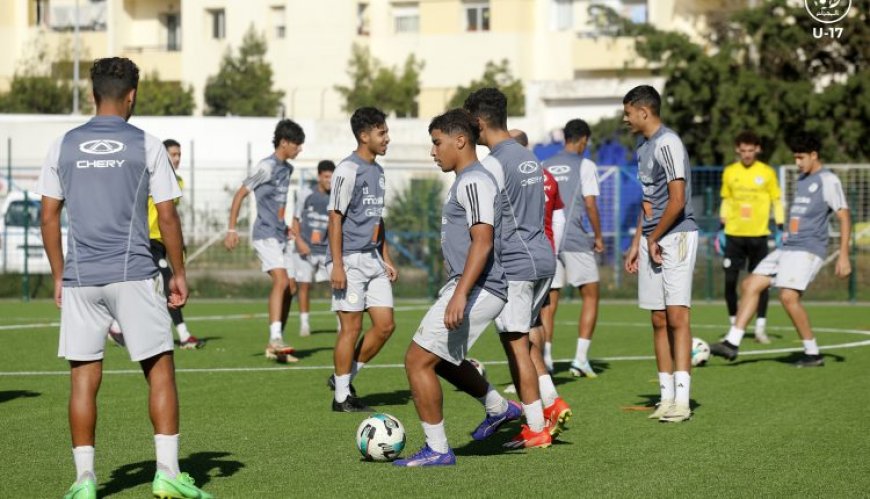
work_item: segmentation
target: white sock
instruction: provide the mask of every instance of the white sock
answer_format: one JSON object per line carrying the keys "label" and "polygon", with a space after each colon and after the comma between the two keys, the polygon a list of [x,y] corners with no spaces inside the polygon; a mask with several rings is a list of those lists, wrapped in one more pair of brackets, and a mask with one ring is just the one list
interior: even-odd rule
{"label": "white sock", "polygon": [[349,386],[351,378],[351,374],[339,375],[335,373],[335,402],[341,403],[345,401],[350,394]]}
{"label": "white sock", "polygon": [[658,373],[660,387],[661,401],[673,401],[675,398],[675,389],[674,374],[663,372]]}
{"label": "white sock", "polygon": [[179,434],[171,435],[154,434],[157,466],[173,478],[180,473],[178,458]]}
{"label": "white sock", "polygon": [[805,353],[808,355],[819,355],[820,351],[815,338],[809,340],[802,340],[804,347]]}
{"label": "white sock", "polygon": [[425,434],[426,442],[433,450],[439,453],[447,453],[449,449],[448,443],[444,426],[444,420],[436,424],[432,425],[422,422],[422,426]]}
{"label": "white sock", "polygon": [[508,401],[490,384],[489,384],[486,395],[478,398],[478,399],[485,408],[487,414],[492,416],[502,414],[508,409]]}
{"label": "white sock", "polygon": [[185,322],[176,325],[176,331],[178,335],[180,342],[184,342],[188,340],[191,336]]}
{"label": "white sock", "polygon": [[732,326],[726,336],[725,340],[729,343],[737,347],[739,347],[743,337],[745,333],[745,330]]}
{"label": "white sock", "polygon": [[94,462],[95,450],[93,446],[79,446],[73,448],[73,454],[76,471],[76,480],[79,481],[83,479],[85,474],[88,473],[95,476],[94,471]]}
{"label": "white sock", "polygon": [[736,316],[729,316],[729,318],[730,326],[734,326],[734,325],[736,322]]}
{"label": "white sock", "polygon": [[544,408],[552,406],[558,396],[554,383],[550,375],[546,374],[540,376],[538,378],[542,404]]}
{"label": "white sock", "polygon": [[283,336],[282,329],[280,321],[275,321],[270,324],[270,342],[283,341]]}
{"label": "white sock", "polygon": [[755,330],[756,334],[764,334],[766,325],[766,318],[757,318],[756,321]]}
{"label": "white sock", "polygon": [[685,371],[675,371],[673,377],[674,377],[675,393],[675,404],[688,407],[690,399],[690,380],[691,378],[689,373]]}
{"label": "white sock", "polygon": [[578,338],[577,343],[577,347],[575,355],[575,361],[581,364],[587,362],[588,360],[587,356],[591,341],[592,340],[582,338]]}
{"label": "white sock", "polygon": [[110,326],[110,330],[117,333],[118,332],[122,332],[119,324],[117,320],[113,320],[111,325]]}
{"label": "white sock", "polygon": [[528,405],[523,404],[523,408],[527,423],[530,428],[533,432],[538,432],[543,431],[545,423],[543,412],[543,406],[540,399]]}
{"label": "white sock", "polygon": [[355,378],[361,369],[364,367],[366,363],[362,362],[356,362],[356,360],[353,364],[351,373],[350,374],[350,381],[352,382]]}
{"label": "white sock", "polygon": [[339,318],[337,314],[336,316],[336,330],[337,332],[340,331],[341,327],[341,323]]}
{"label": "white sock", "polygon": [[303,312],[305,313],[300,313],[300,321],[303,328],[308,327],[309,325],[309,313],[307,312]]}
{"label": "white sock", "polygon": [[550,364],[552,364],[552,343],[550,342],[545,342],[543,355],[545,360],[545,363]]}

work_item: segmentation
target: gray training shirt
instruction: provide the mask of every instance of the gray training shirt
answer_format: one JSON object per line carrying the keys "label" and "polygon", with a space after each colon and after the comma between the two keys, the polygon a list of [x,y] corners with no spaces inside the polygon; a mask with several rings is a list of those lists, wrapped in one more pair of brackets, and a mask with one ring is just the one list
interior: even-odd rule
{"label": "gray training shirt", "polygon": [[828,238],[828,225],[831,214],[840,210],[848,208],[839,178],[831,171],[824,168],[811,175],[801,175],[797,181],[797,188],[789,211],[788,236],[783,245],[783,251],[806,251],[814,254],[824,259],[827,254]]}
{"label": "gray training shirt", "polygon": [[150,251],[147,209],[149,195],[158,203],[178,198],[181,193],[165,149],[161,141],[117,116],[96,116],[83,125],[69,131],[51,146],[42,168],[37,188],[40,195],[64,201],[69,221],[68,248],[64,266],[63,283],[64,287],[98,286],[127,281],[138,281],[152,278],[158,273]]}
{"label": "gray training shirt", "polygon": [[496,181],[492,176],[478,161],[464,168],[457,176],[446,197],[442,212],[441,246],[445,261],[445,268],[448,280],[460,278],[464,269],[472,241],[470,235],[470,229],[473,225],[482,223],[493,226],[493,249],[489,256],[485,268],[474,285],[482,287],[495,296],[506,299],[507,284],[504,272],[498,257],[500,253],[501,219],[501,206]]}
{"label": "gray training shirt", "polygon": [[328,225],[328,208],[330,196],[330,192],[321,192],[318,187],[306,192],[297,204],[295,217],[299,219],[300,227],[299,237],[309,246],[312,254],[317,255],[322,255],[326,254],[328,243],[327,231]]}
{"label": "gray training shirt", "polygon": [[[385,180],[383,168],[376,162],[367,162],[354,152],[348,157],[341,161],[335,170],[332,178],[329,205],[329,210],[340,212],[344,217],[342,228],[342,253],[346,254],[371,251],[380,247],[385,236],[379,232],[384,208],[385,192]],[[331,262],[331,253],[327,252],[327,260]]]}
{"label": "gray training shirt", "polygon": [[585,201],[586,196],[599,196],[600,192],[596,166],[594,162],[575,153],[563,151],[561,153],[547,160],[542,163],[553,176],[558,183],[560,196],[564,205],[566,223],[560,251],[571,252],[593,252],[594,234],[585,227],[583,223],[587,213]]}
{"label": "gray training shirt", "polygon": [[244,180],[243,184],[249,191],[253,191],[256,199],[257,215],[253,228],[252,240],[260,240],[273,238],[282,243],[287,242],[287,227],[285,219],[285,210],[291,175],[294,167],[286,161],[281,161],[273,154],[258,163],[256,172]]}
{"label": "gray training shirt", "polygon": [[643,212],[642,233],[645,237],[653,231],[661,219],[669,198],[668,183],[682,178],[685,182],[685,206],[671,227],[663,233],[662,237],[673,232],[683,232],[694,231],[698,228],[694,220],[692,205],[690,164],[686,150],[679,136],[673,131],[663,125],[648,139],[641,137],[638,143],[638,170],[637,177],[642,185],[644,204],[650,203],[652,212]]}
{"label": "gray training shirt", "polygon": [[507,139],[494,146],[488,156],[481,161],[483,165],[495,179],[502,198],[502,238],[501,259],[508,281],[533,281],[553,276],[555,272],[555,257],[551,246],[544,232],[545,193],[543,187],[544,177],[539,163],[532,153],[512,139]]}

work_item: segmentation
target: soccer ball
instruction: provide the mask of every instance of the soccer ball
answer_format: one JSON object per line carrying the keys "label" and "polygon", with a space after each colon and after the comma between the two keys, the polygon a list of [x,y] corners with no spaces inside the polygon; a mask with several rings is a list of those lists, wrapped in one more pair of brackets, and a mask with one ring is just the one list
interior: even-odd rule
{"label": "soccer ball", "polygon": [[361,422],[356,433],[356,440],[357,448],[367,461],[391,461],[397,458],[404,448],[406,441],[406,434],[403,426],[398,419],[388,414],[377,413]]}
{"label": "soccer ball", "polygon": [[691,364],[694,366],[703,366],[709,359],[711,354],[709,345],[702,339],[698,338],[693,338],[691,357]]}
{"label": "soccer ball", "polygon": [[478,360],[474,358],[468,358],[467,360],[475,367],[481,376],[485,378],[486,376],[486,369],[483,363]]}

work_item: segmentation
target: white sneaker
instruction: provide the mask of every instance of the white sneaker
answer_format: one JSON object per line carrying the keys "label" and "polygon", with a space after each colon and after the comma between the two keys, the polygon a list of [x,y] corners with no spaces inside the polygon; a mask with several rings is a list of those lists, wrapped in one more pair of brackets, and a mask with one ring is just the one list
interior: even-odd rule
{"label": "white sneaker", "polygon": [[577,377],[586,377],[592,379],[597,378],[597,375],[592,368],[588,361],[582,363],[578,363],[575,359],[571,364],[569,371],[572,376]]}
{"label": "white sneaker", "polygon": [[669,411],[674,404],[674,400],[663,400],[656,404],[656,409],[648,417],[648,419],[659,419],[665,414]]}
{"label": "white sneaker", "polygon": [[669,423],[677,423],[685,421],[691,418],[692,414],[688,405],[673,404],[661,417],[658,421]]}
{"label": "white sneaker", "polygon": [[286,345],[282,340],[272,340],[267,346],[265,350],[265,355],[266,359],[271,360],[278,360],[280,355],[286,355],[291,354],[295,352],[294,348]]}
{"label": "white sneaker", "polygon": [[512,393],[510,394],[516,393],[516,388],[514,384],[510,384],[502,391],[505,393]]}
{"label": "white sneaker", "polygon": [[308,324],[304,324],[300,327],[299,336],[302,337],[309,337],[311,334],[310,326]]}
{"label": "white sneaker", "polygon": [[762,330],[756,329],[754,335],[754,342],[761,344],[770,344],[771,342],[770,338],[767,336],[766,332]]}

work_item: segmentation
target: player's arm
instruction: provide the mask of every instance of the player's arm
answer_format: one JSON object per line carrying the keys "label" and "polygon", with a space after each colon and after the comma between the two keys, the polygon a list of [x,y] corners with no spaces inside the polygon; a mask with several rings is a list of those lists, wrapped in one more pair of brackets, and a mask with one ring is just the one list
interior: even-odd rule
{"label": "player's arm", "polygon": [[840,236],[839,253],[835,267],[835,272],[839,278],[844,278],[851,274],[851,264],[849,258],[849,247],[851,235],[851,228],[850,211],[847,207],[837,211],[836,215],[838,219],[840,228]]}
{"label": "player's arm", "polygon": [[601,228],[600,217],[597,204],[597,196],[585,196],[584,201],[586,208],[588,217],[593,230],[595,240],[594,245],[594,251],[599,253],[603,252],[604,248],[603,238]]}
{"label": "player's arm", "polygon": [[54,295],[56,306],[61,307],[62,281],[64,263],[62,245],[61,218],[64,201],[64,195],[58,172],[59,156],[62,139],[58,139],[50,148],[43,164],[37,186],[37,190],[42,196],[41,230],[45,252],[50,264],[54,285]]}
{"label": "player's arm", "polygon": [[382,256],[385,265],[388,278],[391,282],[395,282],[398,278],[398,270],[390,255],[389,246],[386,237],[385,221],[384,223],[383,217],[380,222],[380,233],[384,235],[382,243]]}
{"label": "player's arm", "polygon": [[560,208],[553,211],[551,225],[552,223],[553,237],[554,251],[557,255],[560,250],[565,231],[566,219],[563,208]]}
{"label": "player's arm", "polygon": [[643,209],[639,215],[635,233],[632,239],[629,249],[624,258],[624,267],[626,271],[632,274],[637,273],[638,267],[639,246],[642,235],[642,231]]}
{"label": "player's arm", "polygon": [[329,243],[329,250],[333,264],[330,278],[333,289],[337,290],[346,289],[346,276],[343,263],[343,225],[344,217],[353,196],[356,176],[356,171],[353,165],[347,162],[341,162],[336,168],[332,177],[328,207],[328,220],[327,235]]}
{"label": "player's arm", "polygon": [[175,200],[180,198],[182,194],[164,146],[159,140],[147,136],[146,149],[150,174],[149,187],[149,193],[154,203],[157,214],[157,221],[167,253],[168,259],[173,271],[173,275],[169,283],[170,294],[167,298],[169,308],[181,308],[187,302],[188,294],[183,254],[184,245],[180,221],[176,208]]}
{"label": "player's arm", "polygon": [[784,230],[784,222],[785,218],[784,207],[781,192],[775,171],[771,167],[770,172],[771,180],[768,184],[768,191],[773,211],[775,224],[777,228],[777,237],[776,237],[778,246],[781,245],[781,235]]}
{"label": "player's arm", "polygon": [[227,250],[232,251],[239,244],[239,238],[236,226],[237,221],[243,200],[247,197],[250,192],[246,186],[242,184],[235,194],[232,201],[226,235],[224,241],[224,245]]}
{"label": "player's arm", "polygon": [[600,196],[600,189],[596,165],[592,162],[588,160],[583,160],[580,167],[581,187],[584,203],[590,223],[592,227],[595,240],[594,249],[597,252],[603,252],[604,246],[602,234],[601,230],[600,217],[597,204],[597,197]]}
{"label": "player's arm", "polygon": [[731,195],[731,191],[728,179],[729,168],[727,166],[722,175],[722,183],[720,191],[721,202],[719,211],[720,227],[720,231],[726,223],[730,211]]}
{"label": "player's arm", "polygon": [[300,221],[298,217],[294,216],[292,221],[291,228],[292,232],[297,236],[295,239],[295,245],[297,253],[301,256],[307,256],[310,252],[310,248],[301,236],[301,226]]}
{"label": "player's arm", "polygon": [[331,282],[332,288],[338,290],[346,288],[346,276],[344,271],[342,247],[343,240],[342,231],[344,218],[340,211],[330,210],[327,231],[329,244],[329,248],[333,265],[331,276]]}

